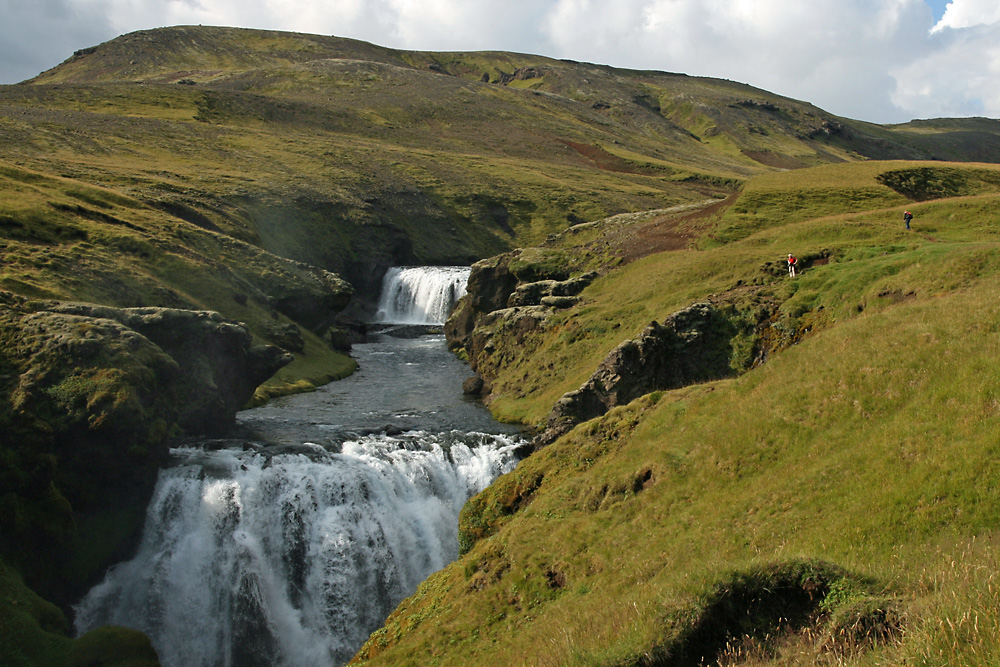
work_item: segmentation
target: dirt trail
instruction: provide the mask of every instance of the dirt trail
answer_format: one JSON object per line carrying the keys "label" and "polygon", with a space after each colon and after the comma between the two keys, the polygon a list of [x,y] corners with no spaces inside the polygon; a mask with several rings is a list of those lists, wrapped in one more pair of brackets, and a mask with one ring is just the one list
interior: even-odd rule
{"label": "dirt trail", "polygon": [[698,209],[675,213],[666,213],[644,222],[628,226],[611,234],[608,240],[618,247],[618,253],[626,263],[659,252],[681,250],[689,247],[700,236],[697,221],[710,218],[719,214],[735,201],[736,194]]}

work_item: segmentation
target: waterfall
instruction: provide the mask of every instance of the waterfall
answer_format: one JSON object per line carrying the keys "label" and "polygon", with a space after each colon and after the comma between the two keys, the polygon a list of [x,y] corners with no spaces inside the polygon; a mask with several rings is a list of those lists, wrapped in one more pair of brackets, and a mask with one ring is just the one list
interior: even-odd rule
{"label": "waterfall", "polygon": [[443,324],[457,300],[465,294],[467,282],[471,271],[470,267],[392,267],[385,273],[378,309],[377,319],[382,322],[409,324]]}
{"label": "waterfall", "polygon": [[298,452],[267,456],[255,451],[179,448],[172,451],[179,463],[162,471],[148,511],[142,541],[133,560],[119,564],[76,607],[76,626],[80,633],[107,623],[139,628],[151,638],[165,667],[284,665],[320,666],[344,663],[396,605],[426,577],[458,556],[457,518],[464,501],[515,465],[515,437],[453,431],[436,435],[412,430],[398,437],[371,435],[345,441],[338,454],[309,443]]}

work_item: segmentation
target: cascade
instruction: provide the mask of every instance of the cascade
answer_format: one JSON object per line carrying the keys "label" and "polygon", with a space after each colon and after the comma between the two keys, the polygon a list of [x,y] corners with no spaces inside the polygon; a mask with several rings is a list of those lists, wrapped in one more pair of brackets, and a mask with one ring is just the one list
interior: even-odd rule
{"label": "cascade", "polygon": [[465,294],[471,267],[391,267],[384,275],[377,318],[380,322],[407,324],[443,324],[457,300]]}
{"label": "cascade", "polygon": [[253,439],[213,441],[171,449],[172,464],[161,470],[135,556],[117,565],[74,608],[78,634],[103,625],[125,625],[149,635],[165,667],[335,666],[346,662],[400,601],[415,590],[420,581],[458,557],[457,515],[468,498],[514,467],[524,441],[516,427],[495,423],[481,404],[466,400],[459,386],[469,370],[448,351],[442,334],[402,338],[378,334],[351,349],[361,368],[354,375],[308,393],[280,398],[237,415],[241,430]]}
{"label": "cascade", "polygon": [[374,434],[343,443],[341,453],[330,453],[318,445],[306,446],[306,452],[266,456],[258,452],[180,448],[172,450],[179,463],[162,471],[147,517],[142,541],[134,559],[116,566],[75,608],[77,630],[83,632],[104,624],[126,625],[143,631],[152,639],[164,666],[336,665],[348,660],[364,640],[420,581],[458,556],[457,521],[462,504],[500,474],[514,468],[513,438],[480,434],[410,432],[397,438]]}

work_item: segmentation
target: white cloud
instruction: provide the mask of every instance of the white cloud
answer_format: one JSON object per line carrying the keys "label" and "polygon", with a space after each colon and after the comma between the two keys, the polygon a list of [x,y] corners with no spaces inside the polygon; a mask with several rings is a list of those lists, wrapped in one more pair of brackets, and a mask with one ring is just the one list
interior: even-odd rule
{"label": "white cloud", "polygon": [[916,53],[911,61],[892,72],[897,84],[892,98],[899,107],[919,111],[919,117],[982,116],[1000,118],[1000,27],[1000,23],[958,30],[948,29],[934,32],[926,53]]}
{"label": "white cloud", "polygon": [[890,96],[894,84],[886,69],[910,58],[906,52],[914,38],[921,42],[934,21],[929,8],[920,0],[813,0],[808,3],[789,3],[785,0],[626,0],[613,5],[583,0],[560,0],[545,26],[550,39],[562,55],[622,65],[658,69],[739,80],[774,92],[806,100],[840,115],[882,120],[904,120],[905,112],[895,106]]}
{"label": "white cloud", "polygon": [[994,0],[952,0],[947,6],[941,19],[934,28],[934,32],[947,28],[966,28],[984,25],[988,25],[1000,22],[1000,5]]}
{"label": "white cloud", "polygon": [[14,83],[34,76],[71,56],[75,50],[93,45],[107,38],[110,28],[106,15],[98,11],[82,14],[71,0],[0,0],[0,82]]}

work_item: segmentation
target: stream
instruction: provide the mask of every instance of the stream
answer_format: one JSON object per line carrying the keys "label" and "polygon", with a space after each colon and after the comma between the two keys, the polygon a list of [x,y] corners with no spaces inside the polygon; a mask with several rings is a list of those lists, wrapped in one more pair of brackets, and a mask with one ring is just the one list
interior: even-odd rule
{"label": "stream", "polygon": [[[162,470],[148,511],[141,542],[133,558],[117,565],[75,607],[77,632],[108,624],[129,626],[147,633],[166,667],[251,667],[256,665],[329,666],[345,663],[394,608],[425,578],[458,557],[457,520],[464,502],[517,464],[516,449],[524,443],[517,429],[494,422],[481,404],[462,395],[461,383],[470,371],[448,351],[441,334],[412,335],[412,326],[395,331],[388,321],[383,332],[351,350],[361,369],[352,376],[309,393],[284,398],[237,415],[241,440],[206,441],[171,450],[172,464]],[[465,286],[452,269],[424,268],[415,272],[411,312],[395,283],[403,272],[391,270],[382,294],[392,293],[393,310],[382,308],[381,319],[409,322],[441,321]],[[431,316],[418,301],[430,288],[447,292],[438,302]]]}

